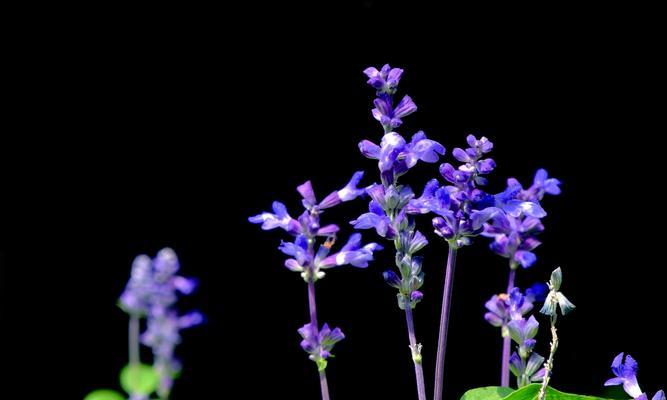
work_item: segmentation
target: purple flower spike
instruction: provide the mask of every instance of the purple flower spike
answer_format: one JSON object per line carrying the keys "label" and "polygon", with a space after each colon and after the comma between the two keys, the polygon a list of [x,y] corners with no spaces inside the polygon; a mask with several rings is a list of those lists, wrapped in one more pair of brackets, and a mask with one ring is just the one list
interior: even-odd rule
{"label": "purple flower spike", "polygon": [[[134,261],[130,280],[120,300],[121,307],[129,313],[135,315],[145,315],[147,319],[147,329],[141,336],[141,342],[145,345],[151,347],[154,357],[154,366],[160,377],[159,384],[157,391],[161,398],[167,398],[174,383],[174,377],[181,369],[180,363],[176,358],[174,352],[175,348],[181,341],[180,330],[201,324],[205,318],[198,311],[179,316],[175,308],[179,294],[191,294],[195,289],[197,285],[195,280],[176,275],[180,268],[179,260],[175,252],[169,248],[164,248],[152,259],[144,255],[138,256]],[[281,212],[278,207],[277,213]]]}
{"label": "purple flower spike", "polygon": [[[546,172],[541,169],[536,173],[536,183],[529,190],[523,190],[521,184],[514,178],[508,179],[506,190],[494,196],[492,202],[488,197],[483,202],[491,202],[504,212],[495,214],[491,220],[485,224],[483,235],[495,239],[490,245],[492,251],[510,260],[511,269],[516,269],[519,265],[526,269],[535,264],[537,257],[532,251],[541,244],[536,238],[536,235],[543,231],[544,227],[540,219],[544,217],[546,213],[539,203],[545,192]],[[547,186],[550,193],[560,193],[557,180],[552,178]]]}
{"label": "purple flower spike", "polygon": [[636,399],[643,395],[643,393],[638,384],[636,375],[638,370],[638,363],[629,355],[625,356],[625,361],[623,363],[624,353],[619,353],[614,359],[612,365],[612,372],[614,373],[615,377],[608,380],[603,384],[606,386],[613,386],[622,384],[624,389],[627,394]]}

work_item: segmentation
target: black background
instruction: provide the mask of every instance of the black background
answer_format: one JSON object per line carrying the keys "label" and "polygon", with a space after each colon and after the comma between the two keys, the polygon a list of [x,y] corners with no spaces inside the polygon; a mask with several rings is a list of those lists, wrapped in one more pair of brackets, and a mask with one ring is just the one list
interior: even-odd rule
{"label": "black background", "polygon": [[[544,200],[548,214],[537,266],[518,275],[520,287],[546,278],[553,267],[563,266],[566,294],[579,308],[561,324],[561,342],[553,384],[562,390],[599,394],[614,355],[626,350],[639,361],[643,389],[654,393],[665,382],[664,275],[661,116],[652,97],[662,92],[655,84],[653,56],[640,28],[629,38],[622,26],[588,25],[582,16],[551,23],[537,17],[522,28],[497,21],[499,29],[473,35],[489,21],[475,14],[448,14],[434,24],[424,21],[432,9],[414,15],[376,1],[338,7],[224,10],[206,15],[206,10],[84,10],[81,18],[67,10],[46,29],[25,33],[29,39],[14,62],[21,71],[14,83],[25,86],[13,100],[19,119],[0,145],[2,207],[0,252],[2,295],[3,354],[13,374],[4,389],[31,398],[53,392],[77,399],[95,388],[116,386],[116,373],[126,361],[126,316],[115,306],[134,256],[172,246],[182,259],[183,274],[200,278],[200,291],[182,304],[184,310],[198,307],[209,317],[206,325],[187,332],[178,351],[186,368],[174,391],[173,399],[237,398],[317,398],[319,391],[314,367],[299,347],[296,329],[307,321],[306,288],[299,276],[282,267],[284,257],[276,248],[283,235],[247,223],[247,217],[268,209],[275,198],[285,202],[293,215],[299,215],[297,185],[310,178],[320,198],[345,184],[354,170],[366,170],[365,185],[377,179],[376,164],[359,155],[356,143],[365,138],[378,142],[382,134],[370,114],[372,96],[361,70],[387,62],[405,69],[400,94],[410,94],[420,108],[399,131],[407,137],[420,128],[451,150],[464,144],[467,133],[487,136],[496,143],[493,156],[498,165],[488,189],[499,192],[510,175],[529,185],[536,168],[543,167],[562,181],[563,195]],[[416,397],[403,315],[395,305],[395,293],[382,282],[381,271],[391,266],[392,254],[388,249],[366,271],[349,267],[332,270],[318,286],[319,319],[341,327],[348,337],[338,345],[328,371],[333,399]],[[461,251],[456,274],[445,397],[456,400],[469,387],[498,384],[500,343],[498,332],[483,321],[483,301],[506,286],[506,262],[488,251],[486,238]],[[428,391],[432,391],[433,366],[446,245],[431,234],[427,218],[418,221],[432,242],[425,251],[425,298],[415,312],[417,335],[423,345]],[[347,222],[365,210],[366,201],[356,201],[326,213],[323,222],[336,222],[351,234]],[[406,177],[416,190],[437,173],[437,165],[424,164]],[[547,354],[548,332],[542,327],[537,351]],[[370,231],[365,240],[379,240]]]}

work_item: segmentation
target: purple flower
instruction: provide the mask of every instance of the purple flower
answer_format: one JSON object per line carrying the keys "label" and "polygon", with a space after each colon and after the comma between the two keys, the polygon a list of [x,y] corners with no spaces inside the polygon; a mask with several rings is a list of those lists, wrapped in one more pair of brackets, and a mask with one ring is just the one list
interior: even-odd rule
{"label": "purple flower", "polygon": [[327,323],[324,324],[321,330],[318,330],[317,326],[310,322],[297,330],[303,339],[300,344],[303,350],[309,354],[309,359],[316,362],[320,371],[326,369],[327,359],[332,356],[331,352],[335,344],[345,338],[343,332],[338,328],[330,329]]}
{"label": "purple flower", "polygon": [[505,294],[495,295],[484,304],[488,311],[484,317],[490,324],[496,327],[502,327],[504,332],[511,320],[519,320],[530,311],[533,307],[532,301],[522,294],[518,288],[514,288],[509,295]]}
{"label": "purple flower", "polygon": [[196,281],[177,275],[180,268],[179,260],[175,252],[169,248],[163,248],[153,260],[145,255],[138,256],[133,263],[131,278],[120,300],[121,306],[129,313],[147,316],[147,330],[141,335],[141,340],[144,345],[151,347],[154,357],[154,366],[160,378],[158,390],[160,396],[166,398],[171,390],[175,376],[180,370],[180,363],[175,357],[174,352],[176,345],[181,342],[180,330],[194,326],[203,322],[203,315],[198,312],[193,312],[180,316],[176,312],[175,306],[179,294],[191,294],[196,286]]}
{"label": "purple flower", "polygon": [[300,229],[299,223],[288,214],[284,204],[277,201],[274,201],[272,205],[273,213],[265,212],[249,218],[249,222],[257,224],[261,222],[263,230],[271,230],[279,227],[290,233],[298,233]]}
{"label": "purple flower", "polygon": [[[318,204],[312,183],[308,181],[298,186],[297,190],[302,198],[302,203],[305,210],[297,220],[290,218],[283,204],[274,201],[274,210],[275,214],[265,213],[249,218],[249,222],[262,223],[263,229],[271,229],[275,227],[287,227],[286,231],[295,236],[293,242],[282,241],[279,250],[290,257],[284,264],[287,269],[300,273],[305,280],[322,278],[325,274],[321,269],[349,264],[358,267],[365,268],[373,258],[373,252],[383,247],[373,243],[362,246],[358,235],[353,235],[347,245],[339,253],[329,256],[330,249],[335,241],[335,236],[339,229],[338,225],[332,224],[321,227],[320,218],[323,211],[341,203],[352,200],[363,194],[366,190],[357,187],[363,176],[363,171],[357,171],[342,189],[333,192]],[[316,255],[314,251],[317,237],[327,237],[326,241],[320,246]]]}
{"label": "purple flower", "polygon": [[494,145],[486,138],[477,139],[470,134],[467,139],[471,147],[465,149],[455,148],[452,155],[464,164],[456,168],[447,162],[440,166],[440,173],[449,184],[438,188],[438,180],[431,180],[426,184],[422,196],[411,201],[408,207],[408,212],[424,214],[430,212],[437,215],[432,221],[436,234],[447,240],[450,245],[456,248],[470,244],[471,238],[483,232],[484,223],[503,211],[496,207],[495,202],[486,201],[489,196],[478,187],[487,183],[483,176],[495,169],[495,162],[489,158],[484,159],[484,154],[490,151]]}
{"label": "purple flower", "polygon": [[415,166],[418,161],[430,163],[438,162],[438,155],[445,155],[445,148],[438,142],[428,139],[423,131],[419,131],[413,135],[409,143],[402,136],[395,132],[389,132],[384,135],[379,146],[368,140],[364,140],[359,143],[359,148],[362,154],[368,158],[378,160],[378,166],[382,174],[383,181],[387,186],[392,183],[411,168]]}
{"label": "purple flower", "polygon": [[543,365],[545,358],[536,353],[532,353],[527,359],[520,357],[515,351],[510,358],[510,369],[517,378],[518,386],[521,387],[525,386],[533,382],[537,382],[542,381],[545,375],[545,369],[540,367]]}
{"label": "purple flower", "polygon": [[325,244],[321,246],[315,259],[315,266],[318,268],[328,268],[350,264],[350,265],[361,268],[367,268],[368,262],[373,260],[373,251],[382,250],[382,246],[373,242],[363,246],[361,244],[361,234],[357,233],[351,235],[347,243],[342,247],[340,251],[332,255],[328,255],[332,244]]}
{"label": "purple flower", "polygon": [[[501,256],[509,259],[511,268],[515,269],[520,265],[524,268],[530,268],[538,259],[532,251],[542,243],[536,239],[536,235],[543,231],[544,227],[540,219],[547,214],[538,203],[545,191],[535,186],[527,191],[523,190],[519,182],[515,178],[510,178],[505,191],[494,196],[492,201],[495,206],[504,212],[496,213],[490,222],[486,223],[483,235],[494,239],[490,246],[491,250]],[[553,188],[557,180],[553,179],[549,183],[550,192],[556,194]],[[539,170],[537,176],[544,177],[541,171],[545,170]],[[483,201],[488,203],[490,198],[486,197]]]}
{"label": "purple flower", "polygon": [[147,255],[140,255],[135,258],[132,265],[131,276],[124,291],[120,297],[119,304],[127,313],[131,314],[144,315],[148,313],[149,301],[154,288],[153,281],[152,261]]}
{"label": "purple flower", "polygon": [[[375,229],[379,235],[388,239],[392,239],[396,237],[402,226],[407,222],[405,208],[414,195],[410,188],[406,186],[399,187],[398,190],[394,185],[390,186],[386,189],[381,185],[374,184],[368,187],[366,191],[372,199],[369,204],[369,212],[361,215],[350,223],[357,229]],[[393,219],[389,215],[394,216]]]}
{"label": "purple flower", "polygon": [[638,384],[636,375],[638,370],[638,364],[629,354],[625,358],[625,364],[623,361],[624,353],[619,353],[614,359],[611,367],[615,377],[608,380],[603,384],[606,386],[622,385],[626,393],[636,399],[641,397],[643,393]]}
{"label": "purple flower", "polygon": [[357,171],[345,187],[328,195],[319,205],[319,209],[321,210],[332,207],[343,202],[353,200],[364,193],[364,188],[356,188],[363,176],[363,171]]}
{"label": "purple flower", "polygon": [[519,346],[519,353],[524,359],[533,349],[536,342],[534,339],[538,332],[539,324],[533,315],[527,319],[523,318],[510,321],[507,326],[510,336]]}
{"label": "purple flower", "polygon": [[378,91],[378,94],[383,93],[392,94],[396,89],[403,73],[403,69],[397,68],[391,68],[387,63],[379,70],[374,67],[369,67],[362,72],[368,76],[369,80],[366,82]]}
{"label": "purple flower", "polygon": [[544,169],[540,169],[536,172],[532,186],[526,190],[522,190],[520,197],[525,200],[536,201],[541,201],[545,194],[555,195],[559,195],[561,192],[560,186],[561,182],[555,178],[548,178],[548,172]]}
{"label": "purple flower", "polygon": [[406,95],[401,100],[394,108],[392,102],[392,98],[388,96],[382,96],[375,99],[374,102],[375,107],[372,111],[372,114],[375,119],[380,122],[386,131],[390,131],[402,125],[402,118],[416,111],[417,107],[416,105],[410,97]]}

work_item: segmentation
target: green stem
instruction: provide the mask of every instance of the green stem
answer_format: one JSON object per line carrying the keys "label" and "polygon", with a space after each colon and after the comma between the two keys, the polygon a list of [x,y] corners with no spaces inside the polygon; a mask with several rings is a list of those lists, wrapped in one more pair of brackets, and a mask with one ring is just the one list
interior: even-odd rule
{"label": "green stem", "polygon": [[559,342],[557,334],[556,323],[557,319],[557,315],[554,314],[551,318],[551,328],[552,338],[550,354],[548,359],[545,365],[545,374],[538,396],[538,400],[544,400],[546,396],[546,390],[549,384],[549,383],[553,369],[554,356],[557,350]]}

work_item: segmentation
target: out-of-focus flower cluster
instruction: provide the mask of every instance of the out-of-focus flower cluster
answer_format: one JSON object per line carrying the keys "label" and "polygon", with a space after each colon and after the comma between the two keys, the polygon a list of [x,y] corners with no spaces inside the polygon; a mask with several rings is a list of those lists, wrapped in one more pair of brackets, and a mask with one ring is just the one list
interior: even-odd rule
{"label": "out-of-focus flower cluster", "polygon": [[199,324],[203,322],[203,315],[196,311],[183,315],[179,315],[175,307],[179,294],[187,295],[192,293],[196,287],[196,281],[176,274],[180,268],[177,256],[173,250],[168,247],[159,251],[154,260],[144,254],[136,257],[133,263],[131,277],[120,299],[120,306],[128,313],[147,317],[147,328],[141,337],[142,343],[152,349],[154,360],[154,366],[160,378],[158,394],[165,398],[171,390],[175,377],[181,371],[181,365],[174,353],[175,348],[181,341],[180,331]]}

